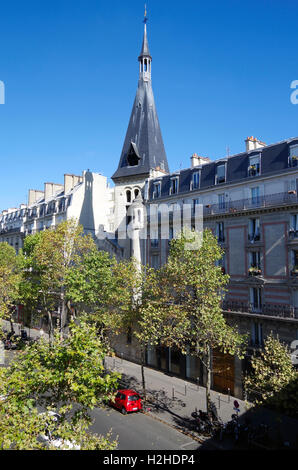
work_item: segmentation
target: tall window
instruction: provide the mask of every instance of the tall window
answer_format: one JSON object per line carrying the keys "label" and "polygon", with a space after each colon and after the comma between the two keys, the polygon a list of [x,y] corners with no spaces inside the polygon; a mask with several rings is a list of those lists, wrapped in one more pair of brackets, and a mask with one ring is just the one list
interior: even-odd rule
{"label": "tall window", "polygon": [[161,194],[161,183],[159,182],[153,184],[153,196],[154,200],[155,198],[159,198]]}
{"label": "tall window", "polygon": [[158,269],[159,267],[159,255],[152,255],[151,258],[151,267],[155,269]]}
{"label": "tall window", "polygon": [[293,145],[290,147],[289,156],[289,166],[293,167],[296,166],[297,166],[298,160],[298,145]]}
{"label": "tall window", "polygon": [[260,239],[260,219],[258,218],[253,218],[249,220],[249,235],[248,237],[250,241],[259,241]]}
{"label": "tall window", "polygon": [[218,242],[223,242],[225,241],[224,232],[224,223],[222,222],[218,222],[216,225],[216,235]]}
{"label": "tall window", "polygon": [[192,189],[194,190],[199,188],[199,172],[194,172],[192,175]]}
{"label": "tall window", "polygon": [[298,237],[298,214],[292,214],[291,217],[291,222],[290,227],[289,234],[291,238],[295,238]]}
{"label": "tall window", "polygon": [[260,203],[260,200],[259,187],[253,187],[255,188],[251,188],[251,203],[254,205],[256,205]]}
{"label": "tall window", "polygon": [[249,162],[248,173],[249,176],[256,176],[260,174],[260,155],[256,155],[249,158]]}
{"label": "tall window", "polygon": [[126,192],[126,200],[129,204],[131,201],[131,192],[132,191],[128,190]]}
{"label": "tall window", "polygon": [[261,274],[261,262],[260,251],[252,251],[254,252],[249,252],[249,275],[252,276],[257,276]]}
{"label": "tall window", "polygon": [[251,338],[251,342],[253,346],[262,346],[263,344],[263,327],[262,323],[256,322],[255,321],[252,325]]}
{"label": "tall window", "polygon": [[223,165],[218,165],[216,168],[216,184],[219,184],[225,182],[225,164],[221,164]]}
{"label": "tall window", "polygon": [[178,178],[173,178],[169,181],[171,181],[170,186],[171,184],[170,189],[170,194],[176,194],[178,191]]}
{"label": "tall window", "polygon": [[261,299],[261,288],[250,288],[250,300],[252,311],[257,312],[261,311],[262,302]]}
{"label": "tall window", "polygon": [[224,210],[225,208],[225,195],[223,194],[219,194],[218,197],[218,201],[219,209]]}
{"label": "tall window", "polygon": [[196,211],[196,206],[200,205],[199,204],[199,199],[193,199],[192,202],[192,211],[194,215]]}

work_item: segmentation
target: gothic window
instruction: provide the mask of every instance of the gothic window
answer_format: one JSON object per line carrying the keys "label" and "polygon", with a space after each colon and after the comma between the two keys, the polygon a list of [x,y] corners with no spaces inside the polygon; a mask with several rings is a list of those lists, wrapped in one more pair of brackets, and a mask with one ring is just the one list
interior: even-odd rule
{"label": "gothic window", "polygon": [[131,192],[132,191],[128,190],[126,192],[126,200],[129,204],[131,201]]}

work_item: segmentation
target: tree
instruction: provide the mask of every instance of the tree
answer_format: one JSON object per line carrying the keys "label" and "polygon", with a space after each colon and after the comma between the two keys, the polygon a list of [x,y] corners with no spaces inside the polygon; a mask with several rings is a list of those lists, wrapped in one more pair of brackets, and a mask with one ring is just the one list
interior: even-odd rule
{"label": "tree", "polygon": [[33,449],[42,447],[37,438],[45,428],[45,417],[38,412],[42,410],[53,410],[61,415],[62,420],[55,432],[58,437],[79,443],[82,449],[113,449],[117,443],[109,441],[109,437],[91,435],[88,431],[91,421],[88,410],[101,405],[107,400],[113,397],[117,387],[118,373],[105,373],[104,360],[107,351],[97,335],[96,328],[88,325],[86,317],[82,316],[77,324],[72,321],[68,337],[63,339],[57,331],[51,346],[41,340],[27,347],[9,367],[0,369],[0,394],[2,398],[0,402],[0,449]]}
{"label": "tree", "polygon": [[217,349],[241,357],[245,338],[238,333],[236,326],[230,326],[226,323],[221,306],[222,297],[229,279],[228,275],[224,275],[220,266],[215,265],[222,258],[223,252],[210,230],[204,230],[202,237],[197,232],[183,231],[177,239],[172,240],[168,261],[161,269],[160,274],[161,278],[160,285],[163,293],[161,309],[168,309],[171,322],[167,322],[172,326],[168,330],[168,338],[164,338],[165,344],[174,345],[180,349],[183,354],[187,354],[191,350],[193,355],[199,357],[206,369],[207,376],[206,385],[206,394],[207,410],[211,411],[211,400],[210,395],[212,367],[212,350]]}
{"label": "tree", "polygon": [[[290,389],[293,382],[297,383],[297,373],[292,364],[290,353],[287,347],[280,342],[278,338],[271,333],[266,339],[264,343],[264,348],[258,357],[256,354],[252,357],[251,364],[251,372],[245,376],[244,382],[246,391],[251,395],[256,395],[255,404],[267,404],[274,407],[283,408],[282,402],[287,400],[287,394]],[[297,393],[294,402],[297,407]]]}
{"label": "tree", "polygon": [[12,323],[11,313],[12,315],[13,308],[18,297],[20,278],[20,268],[18,260],[14,248],[5,242],[1,242],[0,245],[0,319],[9,319]]}
{"label": "tree", "polygon": [[83,228],[75,219],[70,219],[59,224],[55,229],[45,230],[25,240],[24,249],[24,273],[25,281],[23,284],[23,298],[32,302],[32,298],[42,306],[42,315],[46,314],[48,318],[49,328],[49,337],[51,342],[53,339],[53,312],[56,306],[60,304],[61,312],[60,326],[62,331],[66,325],[67,317],[67,310],[65,294],[65,286],[67,275],[75,266],[80,264],[86,255],[91,251],[95,249],[95,243],[90,235],[84,235]]}

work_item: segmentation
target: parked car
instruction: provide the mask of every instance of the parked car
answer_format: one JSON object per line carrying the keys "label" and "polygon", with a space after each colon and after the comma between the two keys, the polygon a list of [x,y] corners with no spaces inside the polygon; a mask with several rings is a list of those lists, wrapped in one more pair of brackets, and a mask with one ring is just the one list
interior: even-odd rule
{"label": "parked car", "polygon": [[122,389],[117,391],[117,393],[114,399],[110,401],[110,405],[120,410],[121,410],[122,414],[127,414],[127,412],[133,412],[142,410],[142,400],[139,394],[135,391],[131,389]]}
{"label": "parked car", "polygon": [[[46,446],[53,446],[61,450],[80,450],[80,446],[76,442],[68,440],[65,440],[59,437],[55,436],[55,428],[52,432],[49,427],[47,423],[45,428],[44,433],[39,436],[39,441],[43,443]],[[61,417],[59,414],[53,411],[49,411],[46,413],[41,413],[41,415],[47,415],[48,419],[58,423]]]}

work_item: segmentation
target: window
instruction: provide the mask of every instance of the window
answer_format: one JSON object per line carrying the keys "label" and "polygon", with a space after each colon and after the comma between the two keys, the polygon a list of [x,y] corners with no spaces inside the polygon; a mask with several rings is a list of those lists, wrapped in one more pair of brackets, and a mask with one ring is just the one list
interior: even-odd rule
{"label": "window", "polygon": [[216,182],[214,183],[219,184],[225,182],[225,164],[221,165],[218,165],[216,168]]}
{"label": "window", "polygon": [[249,162],[248,173],[249,176],[256,176],[260,174],[260,155],[256,155],[249,158]]}
{"label": "window", "polygon": [[256,205],[260,203],[259,187],[254,187],[256,188],[251,188],[251,203],[254,205]]}
{"label": "window", "polygon": [[159,244],[159,239],[157,238],[155,239],[151,239],[151,247],[154,248],[158,248]]}
{"label": "window", "polygon": [[191,189],[194,190],[199,188],[199,176],[200,176],[199,172],[194,172],[192,175]]}
{"label": "window", "polygon": [[139,190],[140,189],[136,188],[134,190],[134,196],[136,199],[139,194]]}
{"label": "window", "polygon": [[172,178],[170,181],[171,186],[170,187],[170,194],[177,194],[178,190],[178,178]]}
{"label": "window", "polygon": [[200,205],[199,204],[199,199],[193,199],[192,202],[192,213],[195,214],[196,210],[196,206]]}
{"label": "window", "polygon": [[225,208],[225,195],[223,194],[219,194],[218,197],[218,201],[219,209],[224,210]]}
{"label": "window", "polygon": [[261,309],[262,302],[261,301],[261,288],[250,288],[250,299],[251,307],[253,312],[259,312]]}
{"label": "window", "polygon": [[251,342],[253,346],[263,346],[263,327],[262,323],[254,322],[252,325],[251,338]]}
{"label": "window", "polygon": [[260,240],[260,219],[258,218],[254,218],[249,220],[249,233],[248,237],[251,242],[258,241]]}
{"label": "window", "polygon": [[154,198],[159,198],[161,194],[161,184],[159,181],[158,183],[154,183],[153,186],[153,198],[156,199]]}
{"label": "window", "polygon": [[298,237],[298,214],[292,214],[291,216],[291,220],[289,234],[290,238],[294,238]]}
{"label": "window", "polygon": [[216,224],[216,235],[218,242],[223,242],[225,241],[224,232],[224,223],[222,222],[220,222]]}
{"label": "window", "polygon": [[131,191],[130,190],[126,190],[126,200],[129,204],[131,201]]}
{"label": "window", "polygon": [[298,158],[298,145],[292,145],[289,150],[289,166],[291,167],[295,167],[297,166]]}
{"label": "window", "polygon": [[261,273],[260,251],[254,251],[249,253],[249,266],[250,264],[249,271],[249,275],[253,276],[260,275]]}
{"label": "window", "polygon": [[152,255],[151,258],[151,267],[155,269],[158,269],[159,267],[159,255]]}
{"label": "window", "polygon": [[298,250],[292,250],[291,254],[292,260],[291,259],[292,265],[292,275],[297,276],[298,274]]}

